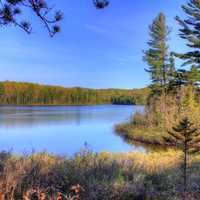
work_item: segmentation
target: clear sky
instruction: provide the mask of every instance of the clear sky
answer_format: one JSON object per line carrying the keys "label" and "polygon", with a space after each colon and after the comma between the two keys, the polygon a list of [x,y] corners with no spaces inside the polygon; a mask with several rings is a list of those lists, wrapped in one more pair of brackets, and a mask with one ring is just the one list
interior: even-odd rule
{"label": "clear sky", "polygon": [[31,16],[33,22],[34,34],[28,35],[17,28],[9,27],[8,29],[2,28],[0,30],[1,37],[0,44],[1,45],[0,52],[0,81],[9,80],[35,82],[44,84],[61,85],[69,87],[76,86],[96,88],[137,88],[146,86],[149,82],[148,74],[143,70],[146,66],[142,59],[143,51],[147,47],[146,43],[149,39],[148,32],[148,26],[156,15],[161,11],[165,13],[168,19],[168,23],[173,29],[170,44],[172,50],[181,51],[184,49],[184,42],[177,37],[178,31],[178,26],[174,18],[177,14],[182,16],[181,4],[185,3],[185,0],[110,0],[111,4],[107,9],[101,10],[96,10],[93,5],[91,0],[49,0],[49,2],[55,4],[57,8],[61,8],[65,16],[61,26],[63,31],[53,38],[49,38],[47,34],[40,23]]}

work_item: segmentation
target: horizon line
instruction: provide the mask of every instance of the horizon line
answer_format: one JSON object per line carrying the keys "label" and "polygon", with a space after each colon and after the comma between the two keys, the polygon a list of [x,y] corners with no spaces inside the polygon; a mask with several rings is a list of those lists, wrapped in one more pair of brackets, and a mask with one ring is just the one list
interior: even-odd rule
{"label": "horizon line", "polygon": [[34,84],[42,86],[58,87],[60,87],[68,89],[78,88],[85,89],[100,90],[131,90],[144,89],[150,87],[147,85],[143,87],[135,88],[134,87],[132,88],[119,88],[115,87],[117,88],[113,87],[101,88],[88,87],[80,86],[70,86],[55,84],[43,83],[39,82],[23,81],[7,80],[1,80],[0,83],[10,82],[13,83],[19,83]]}

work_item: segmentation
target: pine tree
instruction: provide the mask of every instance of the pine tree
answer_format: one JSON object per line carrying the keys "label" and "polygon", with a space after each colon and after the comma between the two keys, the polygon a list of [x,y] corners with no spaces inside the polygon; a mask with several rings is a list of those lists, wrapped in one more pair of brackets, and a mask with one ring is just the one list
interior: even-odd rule
{"label": "pine tree", "polygon": [[[198,0],[189,0],[186,5],[182,6],[183,11],[187,14],[188,18],[184,20],[177,17],[176,18],[176,19],[179,23],[181,27],[179,30],[181,34],[179,34],[181,38],[187,41],[187,45],[191,50],[185,53],[176,53],[175,56],[182,59],[184,62],[183,61],[183,66],[190,65],[192,66],[191,70],[185,72],[191,76],[187,77],[190,79],[188,81],[192,80],[193,83],[196,83],[200,81],[200,75],[199,77],[200,69],[200,22],[199,24],[200,16],[200,1]],[[194,71],[195,69],[195,73],[193,73]]]}
{"label": "pine tree", "polygon": [[149,48],[148,50],[144,52],[144,59],[147,63],[149,65],[149,69],[145,69],[150,74],[152,82],[154,88],[161,89],[162,94],[166,94],[166,85],[168,81],[170,68],[170,64],[168,48],[167,42],[169,34],[170,34],[170,29],[166,24],[166,18],[164,14],[160,13],[154,20],[152,24],[149,27],[150,34],[151,38],[149,42],[148,43]]}
{"label": "pine tree", "polygon": [[183,164],[183,169],[184,187],[184,200],[188,199],[187,198],[187,188],[188,182],[187,184],[188,171],[187,173],[188,165],[188,156],[195,153],[200,152],[200,133],[196,127],[194,127],[194,124],[190,122],[188,118],[183,118],[185,119],[181,120],[179,124],[175,127],[173,127],[173,131],[169,131],[168,133],[168,137],[164,137],[164,139],[165,145],[178,148],[178,149],[182,151],[184,155]]}
{"label": "pine tree", "polygon": [[48,32],[51,37],[53,36],[60,31],[60,28],[58,24],[59,21],[62,20],[63,14],[59,11],[55,11],[55,13],[51,13],[55,10],[54,9],[51,5],[50,7],[45,0],[3,0],[5,1],[0,1],[0,25],[3,26],[13,25],[20,28],[28,33],[32,33],[32,29],[30,21],[31,17],[26,17],[26,21],[22,20],[21,20],[25,10],[30,9],[35,16],[43,23]]}

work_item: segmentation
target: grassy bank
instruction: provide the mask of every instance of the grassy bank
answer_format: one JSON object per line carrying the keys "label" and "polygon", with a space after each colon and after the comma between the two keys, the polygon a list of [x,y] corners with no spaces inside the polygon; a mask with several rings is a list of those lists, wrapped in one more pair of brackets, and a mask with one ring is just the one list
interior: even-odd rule
{"label": "grassy bank", "polygon": [[136,127],[132,124],[130,123],[125,123],[123,124],[119,124],[115,126],[115,130],[117,134],[121,136],[125,141],[131,144],[133,144],[133,143],[137,145],[137,143],[143,145],[149,146],[156,145],[158,148],[163,142],[163,136],[165,136],[167,134],[160,129],[152,128],[153,129],[148,128]]}
{"label": "grassy bank", "polygon": [[118,124],[115,126],[115,130],[117,134],[123,138],[126,142],[137,145],[137,143],[139,143],[148,147],[154,147],[152,146],[158,147],[162,145],[162,147],[164,142],[163,140],[163,136],[166,136],[166,132],[158,125],[152,125],[152,124],[145,114],[137,113],[135,113],[131,120],[129,122]]}
{"label": "grassy bank", "polygon": [[[144,200],[170,200],[181,199],[182,187],[182,183],[180,166],[181,156],[180,152],[174,151],[156,152],[147,154],[139,153],[128,153],[114,154],[105,152],[98,154],[93,153],[87,150],[83,150],[72,158],[50,155],[46,153],[36,154],[25,156],[18,156],[7,153],[0,153],[0,188],[1,194],[6,194],[8,199],[24,199],[28,191],[37,191],[36,193],[45,195],[47,200],[51,197],[57,197],[57,195],[68,194],[75,195],[72,186],[80,185],[81,189],[79,195],[79,199],[90,200]],[[191,199],[199,199],[200,197],[197,189],[200,187],[200,168],[196,164],[200,160],[196,158],[191,164],[191,181],[195,184],[190,185]],[[26,197],[30,199],[34,198]]]}

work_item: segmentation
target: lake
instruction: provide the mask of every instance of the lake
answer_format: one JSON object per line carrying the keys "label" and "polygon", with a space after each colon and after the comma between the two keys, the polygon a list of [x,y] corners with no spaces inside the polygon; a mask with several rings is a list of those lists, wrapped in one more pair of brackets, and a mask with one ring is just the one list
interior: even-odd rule
{"label": "lake", "polygon": [[114,125],[121,122],[128,121],[133,113],[137,111],[142,112],[144,108],[143,106],[99,105],[97,106],[4,106],[0,107],[0,150],[10,150],[17,153],[30,153],[33,151],[39,152],[40,151],[47,151],[52,153],[72,155],[84,148],[85,144],[92,150],[96,152],[107,151],[116,152],[139,151],[143,150],[137,147],[137,148],[126,143],[118,136],[114,132]]}

